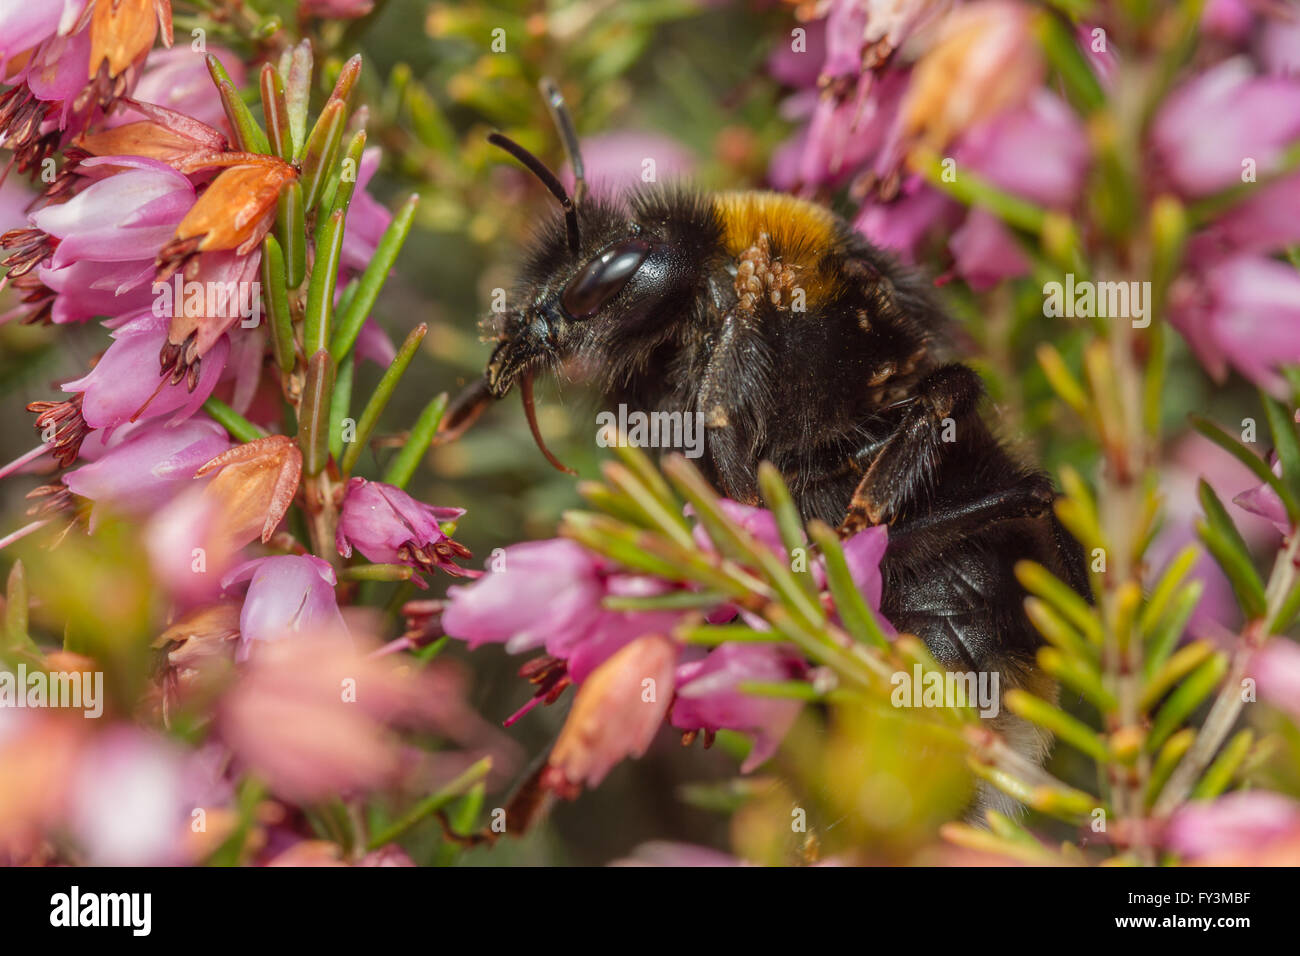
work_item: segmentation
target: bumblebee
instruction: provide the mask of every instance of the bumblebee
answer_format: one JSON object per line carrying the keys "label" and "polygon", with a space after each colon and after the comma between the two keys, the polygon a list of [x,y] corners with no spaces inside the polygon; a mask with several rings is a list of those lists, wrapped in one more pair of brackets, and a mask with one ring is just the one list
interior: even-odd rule
{"label": "bumblebee", "polygon": [[898,629],[921,637],[941,664],[960,671],[1000,671],[1006,683],[1036,686],[1033,659],[1039,640],[1024,612],[1013,565],[1024,558],[1040,562],[1086,594],[1082,552],[1053,515],[1054,491],[1046,475],[1018,460],[995,436],[981,414],[983,384],[973,369],[950,359],[949,321],[926,284],[820,204],[764,190],[705,193],[686,188],[650,189],[608,199],[588,194],[573,124],[553,83],[542,84],[576,178],[572,197],[542,161],[499,133],[489,137],[534,173],[560,203],[562,213],[545,223],[525,258],[511,310],[488,327],[496,343],[482,379],[456,401],[444,425],[457,434],[488,404],[519,386],[534,436],[548,458],[532,409],[532,376],[576,367],[610,402],[649,412],[700,413],[706,429],[701,468],[720,493],[743,503],[758,504],[757,465],[765,459],[779,467],[805,519],[820,518],[848,535],[870,525],[888,524],[882,612]]}

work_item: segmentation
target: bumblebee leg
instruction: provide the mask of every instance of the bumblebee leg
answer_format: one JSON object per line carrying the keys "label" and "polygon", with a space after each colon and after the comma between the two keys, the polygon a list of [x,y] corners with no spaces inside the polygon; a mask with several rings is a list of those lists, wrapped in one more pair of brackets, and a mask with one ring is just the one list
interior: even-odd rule
{"label": "bumblebee leg", "polygon": [[984,390],[977,373],[962,364],[951,364],[936,369],[921,382],[915,395],[909,399],[900,424],[880,449],[855,491],[840,532],[847,536],[867,526],[892,522],[927,491],[938,471],[947,443],[953,440],[945,434],[951,429],[955,431],[959,420],[973,415]]}
{"label": "bumblebee leg", "polygon": [[447,444],[457,439],[471,426],[494,399],[485,379],[479,379],[460,392],[448,406],[440,423],[433,442],[438,445]]}
{"label": "bumblebee leg", "polygon": [[897,554],[922,548],[929,531],[949,544],[984,532],[991,524],[1029,518],[1041,518],[1049,515],[1056,496],[1047,477],[1041,474],[1031,474],[1008,488],[950,507],[940,508],[910,519],[898,530],[891,530],[889,545]]}

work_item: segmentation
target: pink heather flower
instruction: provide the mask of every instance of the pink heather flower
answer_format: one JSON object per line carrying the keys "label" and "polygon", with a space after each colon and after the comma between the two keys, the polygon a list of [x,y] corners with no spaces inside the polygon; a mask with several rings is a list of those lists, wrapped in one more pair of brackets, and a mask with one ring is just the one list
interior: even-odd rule
{"label": "pink heather flower", "polygon": [[1040,89],[1022,107],[1006,112],[971,130],[964,136],[955,156],[959,168],[969,168],[995,185],[1040,204],[1061,208],[1075,205],[1079,199],[1090,154],[1087,140],[1077,115],[1058,96]]}
{"label": "pink heather flower", "polygon": [[661,635],[648,635],[632,641],[600,665],[578,691],[568,717],[550,755],[542,783],[562,796],[572,798],[582,786],[596,787],[616,764],[628,757],[643,756],[662,724],[672,698],[671,690],[678,649],[673,641]]}
{"label": "pink heather flower", "polygon": [[4,0],[0,5],[0,76],[8,76],[7,63],[18,54],[28,51],[58,33],[69,33],[81,14],[87,0],[46,0],[42,2],[25,2],[21,0]]}
{"label": "pink heather flower", "polygon": [[[1094,37],[1094,32],[1099,28],[1094,24],[1079,24],[1076,33],[1078,44],[1094,73],[1103,87],[1109,90],[1112,86],[1118,67],[1118,57],[1106,33]],[[1105,49],[1097,49],[1103,42]]]}
{"label": "pink heather flower", "polygon": [[63,392],[83,393],[82,414],[90,428],[113,428],[136,418],[154,418],[176,411],[173,421],[183,420],[194,414],[211,394],[224,368],[229,347],[224,337],[195,367],[198,375],[190,374],[195,388],[191,390],[186,379],[176,382],[159,377],[159,353],[166,341],[168,320],[145,314],[128,320],[113,333],[114,342],[87,375],[63,386]]}
{"label": "pink heather flower", "polygon": [[878,69],[887,63],[893,54],[908,38],[947,13],[952,5],[951,0],[832,0],[826,18],[826,56],[820,79],[824,85],[843,77],[855,77],[864,70]]}
{"label": "pink heather flower", "polygon": [[954,268],[975,290],[985,290],[1005,279],[1017,278],[1028,274],[1032,266],[1013,233],[994,214],[977,207],[971,210],[963,224],[951,235],[949,247],[954,257]]}
{"label": "pink heather flower", "polygon": [[879,154],[896,119],[907,80],[900,74],[888,74],[872,85],[869,96],[841,98],[823,96],[816,105],[806,131],[803,150],[797,170],[799,182],[806,185],[841,182]]}
{"label": "pink heather flower", "polygon": [[443,629],[451,636],[466,640],[472,649],[484,643],[505,643],[510,654],[533,649],[547,642],[578,638],[586,633],[601,611],[600,604],[605,592],[602,561],[581,546],[564,538],[514,544],[493,559],[491,569],[473,585],[448,588],[448,605],[442,619]]}
{"label": "pink heather flower", "polygon": [[795,51],[793,34],[788,34],[778,39],[767,59],[768,72],[779,82],[792,88],[807,88],[816,86],[827,51],[827,21],[823,19],[798,25],[804,30],[803,51]]}
{"label": "pink heather flower", "polygon": [[863,205],[854,222],[855,228],[874,244],[894,252],[903,263],[912,264],[916,262],[921,245],[927,235],[939,228],[951,227],[959,218],[960,208],[955,202],[915,177],[904,179],[899,196],[888,202],[870,200]]}
{"label": "pink heather flower", "polygon": [[[150,308],[154,300],[151,289],[154,272],[152,260],[134,260],[122,262],[107,262],[87,258],[78,260],[58,269],[41,264],[32,275],[53,294],[48,301],[48,320],[55,324],[67,324],[106,316],[111,317],[139,313]],[[44,317],[34,314],[33,320]]]}
{"label": "pink heather flower", "polygon": [[[504,642],[511,653],[544,646],[548,656],[533,660],[521,672],[539,687],[533,699],[507,722],[512,723],[539,703],[554,701],[569,683],[584,685],[625,649],[649,635],[667,635],[681,619],[682,611],[615,611],[603,607],[605,597],[662,595],[676,586],[652,577],[619,572],[571,541],[557,540],[515,545],[493,560],[493,568],[472,586],[451,588],[441,622],[445,634],[469,641],[472,647],[485,642]],[[724,645],[706,658],[684,665],[676,677],[693,688],[674,712],[674,724],[685,729],[715,731],[723,726],[755,734],[756,748],[747,769],[766,759],[779,743],[798,709],[783,702],[746,698],[736,687],[742,680],[783,680],[803,674],[803,663],[793,652],[768,645]],[[887,544],[887,528],[871,528],[849,539],[843,547],[849,571],[869,604],[878,610],[883,589],[879,566]],[[723,499],[720,504],[727,515],[765,546],[782,555],[784,551],[774,516],[766,510]],[[707,619],[720,623],[736,616],[736,607],[720,606]],[[819,587],[825,584],[825,568],[819,559],[810,568]],[[712,542],[698,525],[693,533],[700,547],[712,551]]]}
{"label": "pink heather flower", "polygon": [[1254,17],[1249,0],[1207,0],[1201,13],[1201,26],[1204,31],[1232,42],[1240,42],[1249,35]]}
{"label": "pink heather flower", "polygon": [[1226,61],[1193,78],[1171,94],[1153,122],[1152,139],[1154,151],[1174,186],[1185,196],[1200,196],[1241,183],[1245,160],[1253,160],[1257,177],[1275,170],[1286,148],[1300,136],[1300,81],[1282,77],[1254,76],[1247,61],[1240,58]]}
{"label": "pink heather flower", "polygon": [[678,665],[675,676],[677,693],[670,715],[671,724],[679,729],[713,731],[728,729],[750,733],[754,738],[754,747],[740,768],[747,774],[771,757],[795,720],[802,706],[799,701],[754,696],[740,691],[738,684],[747,681],[777,682],[801,678],[807,670],[803,659],[787,650],[768,644],[728,643],[717,647],[701,660]]}
{"label": "pink heather flower", "polygon": [[[1204,517],[1198,494],[1199,480],[1205,479],[1221,498],[1234,492],[1249,473],[1237,460],[1199,434],[1187,432],[1172,445],[1161,464],[1160,492],[1164,502],[1162,525],[1153,540],[1147,555],[1148,570],[1147,583],[1152,587],[1185,546],[1198,542],[1196,526]],[[1213,638],[1226,630],[1235,628],[1240,618],[1240,609],[1228,579],[1210,553],[1201,552],[1189,575],[1203,586],[1202,595],[1186,627],[1188,636]],[[1240,524],[1249,545],[1256,537],[1260,529],[1248,519]]]}
{"label": "pink heather flower", "polygon": [[[277,796],[296,802],[311,802],[325,797],[383,786],[393,781],[402,766],[402,750],[387,724],[418,708],[421,691],[417,680],[386,659],[367,656],[326,626],[313,637],[302,635],[259,648],[217,706],[217,729],[240,766],[266,779]],[[272,562],[295,559],[269,558]]]}
{"label": "pink heather flower", "polygon": [[[457,520],[465,513],[463,509],[433,507],[418,501],[395,486],[354,477],[348,482],[336,534],[336,546],[339,554],[350,558],[354,546],[371,562],[403,564],[431,574],[436,568],[457,576],[465,573],[453,559],[470,557],[470,552],[442,532],[439,523]],[[417,575],[415,580],[424,587],[423,579]]]}
{"label": "pink heather flower", "polygon": [[[206,53],[193,50],[187,42],[170,49],[155,49],[149,53],[141,76],[132,95],[133,100],[162,107],[184,114],[217,130],[226,129],[228,125],[218,92],[206,65],[206,55],[213,55],[224,65],[236,89],[244,88],[246,72],[241,58],[226,48],[209,44]],[[113,113],[104,125],[110,128],[139,121],[142,117],[128,106]]]}
{"label": "pink heather flower", "polygon": [[1282,364],[1300,362],[1300,273],[1283,262],[1243,254],[1221,262],[1194,276],[1186,276],[1176,282],[1171,299],[1171,319],[1214,380],[1223,382],[1230,366],[1259,386],[1281,395],[1286,385],[1277,370]]}
{"label": "pink heather flower", "polygon": [[24,227],[28,222],[26,209],[35,197],[34,193],[15,177],[10,177],[0,183],[0,234],[9,230]]}
{"label": "pink heather flower", "polygon": [[825,32],[826,55],[820,75],[821,80],[827,82],[842,77],[857,77],[862,68],[862,55],[863,39],[867,21],[866,4],[861,0],[833,0],[827,13]]}
{"label": "pink heather flower", "polygon": [[30,215],[32,226],[58,241],[48,266],[57,270],[79,260],[89,259],[100,262],[153,261],[194,203],[195,191],[188,178],[163,163],[141,157],[90,157],[79,164],[81,169],[122,171],[96,179],[66,202],[43,207]]}
{"label": "pink heather flower", "polygon": [[169,501],[151,515],[145,528],[144,542],[153,576],[179,606],[189,608],[213,600],[220,594],[222,578],[238,559],[240,542],[234,540],[220,504],[205,492],[205,483],[203,479]]}
{"label": "pink heather flower", "polygon": [[296,634],[314,636],[347,633],[335,596],[336,575],[329,563],[312,555],[285,555],[254,559],[238,566],[224,576],[221,583],[226,591],[239,582],[249,581],[240,616],[241,657],[248,657],[253,642],[276,642]]}
{"label": "pink heather flower", "polygon": [[1300,645],[1283,637],[1273,637],[1252,659],[1249,672],[1255,676],[1261,698],[1290,715],[1293,719],[1300,720]]}
{"label": "pink heather flower", "polygon": [[[730,499],[720,499],[719,504],[722,511],[729,519],[769,549],[779,554],[785,555],[784,546],[774,514],[766,509],[739,503]],[[693,536],[697,544],[703,549],[710,551],[716,550],[704,526],[697,523],[693,531]],[[694,510],[688,505],[686,512],[688,516],[694,516]]]}
{"label": "pink heather flower", "polygon": [[77,765],[70,795],[71,827],[92,866],[157,866],[184,863],[184,848],[193,809],[193,781],[188,777],[185,755],[168,741],[130,727],[111,728],[92,740]]}
{"label": "pink heather flower", "polygon": [[1235,204],[1203,230],[1192,237],[1189,247],[1189,257],[1195,265],[1207,265],[1236,253],[1273,253],[1300,241],[1300,215],[1295,214],[1300,207],[1300,175],[1291,175],[1275,182],[1257,185],[1248,198]]}
{"label": "pink heather flower", "polygon": [[[852,577],[873,608],[879,610],[882,586],[879,565],[887,546],[888,528],[882,525],[863,530],[843,543],[845,558]],[[774,515],[766,509],[742,504],[729,499],[720,499],[720,508],[730,519],[759,542],[784,559],[788,557]],[[693,531],[693,536],[701,548],[709,551],[716,550],[703,526],[698,524]],[[824,563],[819,559],[809,565],[818,588],[825,587]],[[688,506],[687,513],[692,514],[692,510]]]}
{"label": "pink heather flower", "polygon": [[[1290,530],[1290,522],[1281,498],[1266,482],[1242,492],[1233,498],[1234,503],[1248,512],[1270,521],[1279,532],[1286,536]],[[1279,459],[1273,463],[1272,470],[1275,475],[1281,477],[1281,463]]]}
{"label": "pink heather flower", "polygon": [[[680,619],[681,613],[673,611],[610,611],[602,609],[581,639],[546,641],[547,653],[566,660],[568,676],[576,683],[582,683],[602,663],[633,640],[650,633],[667,633]],[[670,585],[650,577],[631,575],[611,575],[605,582],[607,595],[634,597],[661,594],[673,590]]]}
{"label": "pink heather flower", "polygon": [[[70,34],[79,22],[84,0],[24,4],[19,0],[7,0],[0,12],[0,74],[8,88],[0,94],[0,145],[12,151],[12,161],[21,173],[34,170],[55,153],[68,133],[83,128],[96,102],[74,114],[71,101],[87,86],[92,45],[88,30]],[[26,56],[26,64],[10,75],[13,59]]]}
{"label": "pink heather flower", "polygon": [[362,867],[416,867],[415,861],[397,844],[388,844],[364,855],[356,865]]}
{"label": "pink heather flower", "polygon": [[[242,334],[233,328],[243,316],[240,295],[231,296],[223,303],[217,302],[214,309],[208,309],[205,298],[203,308],[197,311],[174,294],[177,280],[174,275],[169,281],[172,292],[169,299],[162,291],[162,282],[150,287],[158,289],[162,297],[155,300],[151,310],[153,315],[170,320],[167,327],[169,347],[178,353],[178,362],[192,347],[197,358],[190,364],[197,364],[198,358],[206,359],[217,342],[229,331],[232,337]],[[244,255],[230,249],[205,252],[191,260],[183,271],[183,293],[188,283],[197,283],[196,289],[227,288],[251,291],[260,274],[260,249]]]}
{"label": "pink heather flower", "polygon": [[1300,16],[1285,17],[1268,18],[1260,33],[1257,45],[1257,53],[1264,68],[1268,74],[1300,78]]}
{"label": "pink heather flower", "polygon": [[141,514],[155,510],[181,490],[201,465],[230,447],[230,441],[224,428],[207,418],[195,418],[172,428],[157,422],[150,422],[93,462],[64,475],[64,483],[76,494],[96,502],[91,526],[103,508]]}
{"label": "pink heather flower", "polygon": [[383,368],[387,368],[395,358],[396,350],[391,338],[373,319],[368,318],[362,326],[355,345],[354,351],[358,358],[368,360]]}
{"label": "pink heather flower", "polygon": [[194,202],[195,192],[188,178],[161,163],[141,157],[97,157],[84,160],[76,168],[90,183],[65,202],[41,208],[27,217],[28,226],[7,231],[0,239],[0,260],[9,270],[9,279],[25,290],[30,322],[46,318],[58,324],[103,316],[116,317],[144,310],[154,301],[151,292],[157,254]]}
{"label": "pink heather flower", "polygon": [[[879,567],[888,546],[888,527],[883,525],[863,529],[842,543],[846,563],[852,579],[868,604],[875,611],[879,612],[883,591],[883,578]],[[813,571],[821,570],[820,561]],[[881,618],[882,626],[889,624]],[[885,626],[886,633],[891,629]]]}
{"label": "pink heather flower", "polygon": [[487,642],[504,643],[511,654],[542,647],[549,655],[566,660],[569,678],[580,683],[604,660],[638,636],[670,628],[680,616],[677,612],[619,612],[603,609],[602,602],[607,595],[635,596],[662,593],[671,587],[655,579],[613,571],[604,561],[569,540],[557,539],[511,545],[492,561],[490,570],[473,585],[450,588],[441,626],[449,636],[467,640],[472,648]]}
{"label": "pink heather flower", "polygon": [[1268,853],[1278,843],[1294,845],[1300,836],[1300,803],[1280,794],[1262,791],[1232,793],[1210,802],[1193,802],[1186,805],[1173,816],[1165,832],[1165,846],[1187,860],[1208,862],[1221,861],[1245,862]]}

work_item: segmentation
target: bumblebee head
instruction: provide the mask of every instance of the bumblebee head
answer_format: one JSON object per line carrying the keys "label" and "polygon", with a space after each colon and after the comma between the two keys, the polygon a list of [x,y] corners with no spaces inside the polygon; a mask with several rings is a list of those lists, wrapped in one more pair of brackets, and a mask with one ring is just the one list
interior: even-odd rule
{"label": "bumblebee head", "polygon": [[650,346],[663,329],[656,319],[672,313],[671,306],[690,297],[698,281],[699,265],[690,244],[671,234],[654,235],[619,200],[594,198],[587,193],[583,165],[571,119],[555,84],[543,79],[542,88],[564,143],[576,179],[572,197],[549,167],[522,146],[500,133],[492,133],[488,140],[511,155],[535,175],[560,204],[559,213],[542,226],[522,271],[521,280],[505,311],[489,319],[485,326],[497,344],[486,366],[482,387],[492,398],[504,398],[517,383],[538,444],[551,462],[533,421],[531,389],[533,376],[540,370],[556,370],[570,358],[606,359],[636,353]]}
{"label": "bumblebee head", "polygon": [[638,342],[654,339],[670,301],[687,296],[698,274],[679,242],[649,236],[622,212],[607,208],[591,210],[592,242],[580,244],[577,254],[542,237],[515,298],[519,304],[491,323],[498,342],[485,371],[487,387],[494,397],[505,397],[515,382],[543,368],[556,369],[562,362],[575,357],[608,360],[616,351],[636,350]]}

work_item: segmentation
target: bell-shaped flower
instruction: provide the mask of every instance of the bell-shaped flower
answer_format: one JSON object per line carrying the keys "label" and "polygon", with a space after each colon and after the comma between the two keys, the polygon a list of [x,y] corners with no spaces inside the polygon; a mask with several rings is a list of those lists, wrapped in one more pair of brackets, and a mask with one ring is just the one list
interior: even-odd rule
{"label": "bell-shaped flower", "polygon": [[673,672],[679,651],[675,642],[661,635],[648,635],[632,641],[600,665],[582,685],[548,760],[542,783],[563,797],[573,798],[583,786],[596,787],[616,764],[628,757],[640,757],[645,753],[663,722],[672,699]]}
{"label": "bell-shaped flower", "polygon": [[255,559],[233,569],[222,580],[222,587],[228,590],[235,584],[249,581],[240,616],[241,651],[246,655],[251,643],[276,641],[296,634],[345,633],[346,629],[335,596],[336,575],[329,563],[312,555],[281,555]]}
{"label": "bell-shaped flower", "polygon": [[778,682],[799,679],[807,672],[802,658],[777,645],[732,642],[720,645],[702,659],[682,664],[676,670],[677,696],[672,706],[671,724],[686,731],[703,730],[711,734],[722,728],[753,734],[754,746],[741,767],[742,772],[749,772],[764,762],[774,753],[802,708],[801,701],[752,695],[742,691],[738,685],[745,681]]}
{"label": "bell-shaped flower", "polygon": [[428,573],[440,569],[452,575],[460,575],[465,572],[454,563],[455,559],[470,557],[469,551],[442,532],[440,523],[456,520],[464,514],[464,509],[434,507],[420,502],[394,486],[353,476],[347,485],[336,532],[336,546],[339,554],[350,558],[354,547],[372,562],[403,564]]}
{"label": "bell-shaped flower", "polygon": [[216,476],[204,491],[205,495],[217,504],[222,514],[222,527],[237,547],[260,537],[263,543],[268,542],[294,499],[302,469],[302,454],[297,442],[287,436],[275,435],[236,446],[206,462],[195,474],[200,477],[216,472]]}
{"label": "bell-shaped flower", "polygon": [[148,313],[128,320],[113,333],[114,342],[87,375],[63,386],[64,392],[82,393],[82,416],[91,428],[113,428],[130,421],[159,417],[174,412],[173,420],[182,420],[193,415],[211,394],[224,368],[229,349],[226,339],[220,340],[203,361],[194,363],[181,377],[159,375],[159,355],[166,341],[166,321]]}
{"label": "bell-shaped flower", "polygon": [[1152,124],[1152,144],[1156,157],[1175,187],[1184,196],[1195,197],[1267,176],[1278,169],[1286,150],[1300,135],[1300,79],[1274,76],[1256,76],[1244,57],[1223,62],[1195,76],[1168,96]]}
{"label": "bell-shaped flower", "polygon": [[134,514],[146,513],[157,508],[180,490],[203,464],[230,447],[230,440],[224,428],[207,418],[195,418],[173,428],[153,421],[132,433],[126,441],[114,446],[98,460],[65,474],[64,483],[76,494],[96,502],[91,525],[102,507]]}

